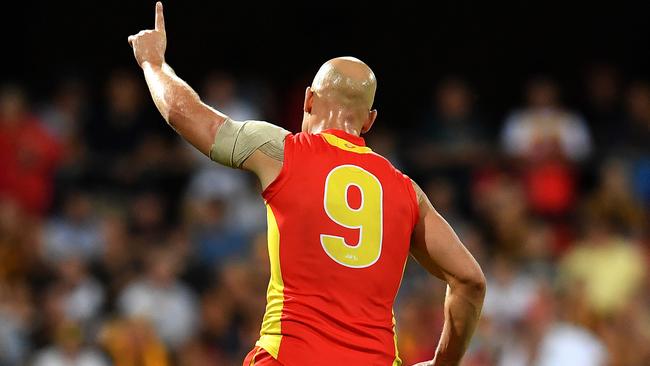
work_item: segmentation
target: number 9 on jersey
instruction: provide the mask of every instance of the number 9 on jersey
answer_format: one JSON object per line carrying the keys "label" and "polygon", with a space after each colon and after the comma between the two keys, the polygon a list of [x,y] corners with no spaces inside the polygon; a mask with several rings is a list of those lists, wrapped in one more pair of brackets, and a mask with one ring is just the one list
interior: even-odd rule
{"label": "number 9 on jersey", "polygon": [[[364,268],[373,265],[380,257],[382,245],[383,227],[383,192],[382,187],[377,177],[360,167],[353,165],[340,165],[331,170],[325,181],[324,200],[324,208],[329,218],[337,224],[346,228],[359,230],[359,237],[357,245],[349,245],[343,237],[330,234],[320,234],[320,241],[323,248],[330,258],[344,266],[354,268]],[[361,203],[358,208],[354,208],[349,204],[348,191],[352,186],[356,186],[361,194]]]}

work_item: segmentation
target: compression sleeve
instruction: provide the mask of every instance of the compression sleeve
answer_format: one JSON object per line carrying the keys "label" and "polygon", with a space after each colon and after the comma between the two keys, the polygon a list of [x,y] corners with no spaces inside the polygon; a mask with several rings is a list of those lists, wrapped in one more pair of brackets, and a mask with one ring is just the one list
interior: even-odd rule
{"label": "compression sleeve", "polygon": [[228,118],[219,129],[217,133],[209,155],[212,160],[218,163],[235,168],[240,168],[246,159],[257,150],[274,159],[279,161],[283,161],[284,153],[284,140],[289,133],[287,130],[269,123],[261,121],[252,121],[239,122]]}

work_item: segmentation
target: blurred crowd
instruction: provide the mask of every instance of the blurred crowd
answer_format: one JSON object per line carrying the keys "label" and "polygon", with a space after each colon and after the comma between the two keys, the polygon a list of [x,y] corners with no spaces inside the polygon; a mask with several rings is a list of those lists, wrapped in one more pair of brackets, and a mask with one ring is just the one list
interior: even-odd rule
{"label": "blurred crowd", "polygon": [[[77,77],[62,78],[48,95],[35,98],[20,84],[0,85],[0,366],[96,366],[239,365],[256,340],[264,311],[269,265],[266,251],[265,212],[256,179],[243,172],[220,167],[181,141],[158,115],[148,97],[141,75],[116,69],[100,89]],[[628,77],[610,65],[596,65],[590,69],[578,94],[567,99],[560,81],[549,75],[531,76],[522,87],[521,103],[491,118],[482,112],[481,95],[490,91],[476,89],[461,76],[440,79],[409,130],[381,119],[367,137],[368,144],[420,183],[439,212],[449,221],[485,271],[489,283],[482,319],[464,362],[465,366],[574,365],[650,366],[650,83]],[[445,286],[410,262],[395,306],[400,354],[406,365],[431,358],[442,326]],[[275,95],[267,84],[238,80],[226,73],[214,72],[196,87],[205,101],[237,120],[268,119],[295,132],[299,129],[302,91],[290,96]],[[276,107],[286,98],[286,111]]]}

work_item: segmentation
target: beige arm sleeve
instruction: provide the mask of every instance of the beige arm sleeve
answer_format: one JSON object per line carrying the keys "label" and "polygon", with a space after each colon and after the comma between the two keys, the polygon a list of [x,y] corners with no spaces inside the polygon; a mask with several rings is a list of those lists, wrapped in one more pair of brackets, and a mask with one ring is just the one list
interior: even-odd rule
{"label": "beige arm sleeve", "polygon": [[279,161],[283,161],[284,155],[284,140],[289,133],[287,130],[269,123],[260,121],[252,121],[238,122],[228,118],[219,129],[217,133],[209,155],[212,160],[218,163],[235,168],[240,168],[246,159],[257,150],[274,159]]}

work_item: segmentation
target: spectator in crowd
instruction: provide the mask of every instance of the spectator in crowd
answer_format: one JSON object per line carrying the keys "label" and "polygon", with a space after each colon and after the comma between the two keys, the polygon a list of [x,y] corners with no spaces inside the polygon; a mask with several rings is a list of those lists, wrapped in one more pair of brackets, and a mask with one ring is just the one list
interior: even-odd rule
{"label": "spectator in crowd", "polygon": [[69,77],[64,79],[57,85],[49,103],[42,107],[40,115],[44,125],[51,134],[63,144],[73,139],[77,140],[81,138],[80,134],[86,120],[88,111],[87,109],[88,105],[87,97],[88,91],[86,86],[82,80],[74,77]]}
{"label": "spectator in crowd", "polygon": [[123,216],[118,213],[109,213],[102,219],[101,228],[103,242],[101,255],[93,269],[101,283],[105,285],[105,289],[107,294],[106,298],[110,302],[117,298],[122,289],[137,277],[138,269],[136,265],[137,260],[136,256],[136,252],[133,248],[133,243],[129,235],[126,223]]}
{"label": "spectator in crowd", "polygon": [[82,257],[88,260],[95,260],[101,252],[101,245],[102,239],[98,221],[94,215],[93,205],[88,194],[83,192],[75,191],[68,194],[63,204],[62,214],[48,221],[43,232],[43,254],[45,259],[55,263],[73,256]]}
{"label": "spectator in crowd", "polygon": [[[427,111],[422,125],[418,126],[417,135],[412,137],[413,144],[405,147],[407,162],[406,166],[413,169],[413,174],[421,180],[443,176],[461,191],[468,191],[473,177],[473,171],[482,164],[487,164],[491,155],[486,154],[490,146],[490,138],[485,125],[485,121],[480,114],[476,105],[474,91],[464,79],[455,76],[451,76],[442,80],[437,86],[433,94],[433,101],[431,110]],[[460,196],[457,201],[462,211],[467,212],[471,204],[465,196]]]}
{"label": "spectator in crowd", "polygon": [[24,92],[18,85],[2,85],[0,89],[0,197],[7,197],[17,202],[23,210],[32,215],[40,216],[46,213],[50,206],[52,200],[53,186],[53,175],[60,159],[61,153],[61,147],[44,127],[39,119],[30,112]]}
{"label": "spectator in crowd", "polygon": [[34,316],[34,309],[31,303],[31,299],[29,288],[23,283],[18,283],[14,284],[6,282],[0,279],[0,365],[19,365],[26,361],[30,346],[29,334]]}
{"label": "spectator in crowd", "polygon": [[235,304],[225,290],[219,286],[215,286],[204,293],[201,303],[201,315],[202,323],[198,335],[189,342],[183,349],[180,356],[180,364],[189,366],[202,365],[230,364],[237,361],[241,364],[241,359],[234,359],[239,356],[239,341],[234,331],[236,326],[233,322]]}
{"label": "spectator in crowd", "polygon": [[422,188],[438,212],[454,227],[456,231],[462,233],[464,229],[468,224],[464,219],[464,215],[459,211],[459,207],[456,187],[449,181],[443,178],[438,179],[433,179],[427,182]]}
{"label": "spectator in crowd", "polygon": [[608,352],[603,342],[597,338],[595,334],[580,323],[581,298],[576,297],[576,292],[568,293],[542,293],[538,301],[546,303],[540,306],[539,314],[532,317],[539,316],[539,324],[543,326],[544,332],[537,353],[537,363],[541,366],[548,366],[555,365],[561,362],[566,362],[572,365],[584,365],[605,366],[609,361]]}
{"label": "spectator in crowd", "polygon": [[619,72],[616,68],[609,64],[603,63],[599,63],[590,66],[585,76],[585,92],[583,98],[583,109],[593,135],[594,144],[596,152],[602,154],[606,154],[610,152],[612,146],[619,145],[624,137],[620,128],[623,121],[623,113],[621,103],[621,92],[622,87]]}
{"label": "spectator in crowd", "polygon": [[109,365],[102,354],[98,350],[91,347],[84,347],[83,342],[84,338],[82,328],[72,322],[64,322],[57,328],[53,345],[42,350],[37,353],[33,362],[33,366],[107,366]]}
{"label": "spectator in crowd", "polygon": [[586,197],[583,209],[584,215],[594,215],[606,218],[612,222],[618,230],[625,234],[638,238],[642,237],[644,227],[650,218],[646,215],[642,205],[635,197],[633,187],[630,181],[631,175],[629,171],[628,164],[619,159],[611,159],[604,162],[601,166],[599,183],[594,192],[590,195]]}
{"label": "spectator in crowd", "polygon": [[86,264],[81,258],[72,256],[58,263],[59,284],[56,285],[61,286],[63,293],[63,312],[66,318],[75,322],[85,330],[89,330],[91,326],[96,325],[105,299],[105,293],[101,284],[89,274]]}
{"label": "spectator in crowd", "polygon": [[600,337],[608,347],[611,357],[613,365],[647,365],[650,361],[650,349],[641,345],[650,344],[650,315],[648,309],[650,309],[650,287],[646,276],[646,284],[644,289],[634,294],[634,298],[627,306],[613,316],[601,320],[597,328]]}
{"label": "spectator in crowd", "polygon": [[502,147],[508,155],[530,161],[534,161],[554,156],[558,156],[573,161],[581,161],[588,157],[593,148],[589,129],[585,121],[575,113],[561,107],[559,99],[559,88],[553,80],[546,78],[537,78],[528,82],[526,93],[526,107],[522,110],[512,112],[506,121],[501,135]]}
{"label": "spectator in crowd", "polygon": [[167,349],[163,343],[159,338],[151,325],[147,320],[140,318],[135,318],[131,319],[114,319],[107,322],[102,329],[100,336],[100,343],[107,352],[112,362],[112,366],[167,366],[171,365],[169,354]]}
{"label": "spectator in crowd", "polygon": [[192,239],[195,250],[195,256],[198,261],[204,265],[210,267],[221,264],[227,259],[243,255],[246,251],[246,241],[242,232],[228,225],[225,217],[226,213],[223,201],[217,199],[200,200],[193,201],[188,211],[191,217],[194,235]]}
{"label": "spectator in crowd", "polygon": [[491,248],[492,253],[498,253],[511,258],[519,258],[522,254],[523,246],[530,224],[529,207],[524,190],[520,182],[505,174],[499,174],[479,182],[475,190],[474,208],[483,224],[487,225],[485,229]]}
{"label": "spectator in crowd", "polygon": [[166,248],[161,248],[156,250],[152,249],[146,257],[146,271],[144,276],[134,281],[124,289],[119,299],[119,307],[122,314],[128,318],[144,318],[151,321],[156,332],[167,345],[173,349],[177,349],[190,339],[196,330],[197,324],[197,305],[194,292],[184,284],[177,279],[180,264],[175,252]]}
{"label": "spectator in crowd", "polygon": [[554,253],[561,252],[562,243],[557,239],[550,224],[540,220],[536,220],[528,225],[527,233],[522,244],[521,259],[522,271],[531,278],[537,281],[551,281],[555,275]]}
{"label": "spectator in crowd", "polygon": [[582,287],[591,312],[596,316],[608,316],[624,309],[633,298],[634,294],[640,289],[647,272],[647,265],[640,249],[632,242],[617,231],[613,222],[607,217],[600,217],[595,214],[587,216],[584,226],[585,235],[583,240],[572,247],[562,259],[559,269],[559,285],[567,288]]}
{"label": "spectator in crowd", "polygon": [[506,121],[501,135],[502,147],[507,155],[519,161],[521,165],[521,175],[524,182],[532,211],[538,214],[557,218],[561,218],[571,211],[575,202],[577,178],[574,164],[588,158],[593,148],[590,133],[586,122],[576,114],[560,106],[559,99],[559,89],[555,82],[546,78],[538,78],[530,81],[527,87],[527,105],[525,109],[511,113]]}
{"label": "spectator in crowd", "polygon": [[650,141],[650,83],[639,81],[632,84],[626,92],[625,99],[625,109],[626,115],[625,124],[621,127],[624,131],[624,138],[621,145],[618,146],[619,155],[623,158],[631,160],[634,189],[643,204],[645,204],[646,208],[650,207],[650,144],[647,142]]}
{"label": "spectator in crowd", "polygon": [[256,281],[255,274],[250,262],[240,260],[230,262],[221,269],[219,277],[223,287],[232,299],[235,306],[235,319],[238,319],[238,336],[241,344],[249,344],[256,341],[259,336],[259,325],[262,319],[266,305],[261,297],[254,296],[255,291],[264,291],[266,287],[263,282]]}
{"label": "spectator in crowd", "polygon": [[260,119],[260,113],[254,105],[240,95],[239,85],[233,76],[223,72],[212,72],[205,80],[202,94],[203,98],[207,104],[218,108],[222,112],[235,120],[242,121]]}
{"label": "spectator in crowd", "polygon": [[643,157],[647,158],[650,154],[650,149],[648,143],[650,140],[650,84],[639,81],[631,84],[626,91],[625,100],[625,123],[620,127],[623,131],[623,137],[618,147],[622,151],[632,155],[632,157]]}
{"label": "spectator in crowd", "polygon": [[[472,169],[477,166],[479,161],[485,162],[489,145],[489,137],[485,130],[484,121],[479,114],[475,105],[475,97],[473,91],[465,80],[455,77],[448,77],[439,83],[433,96],[434,102],[432,111],[429,111],[422,126],[418,130],[418,135],[413,137],[414,147],[407,146],[407,157],[417,175],[426,179],[433,176],[444,175],[462,190],[468,189],[470,182]],[[465,210],[469,204],[464,200],[459,201]]]}
{"label": "spectator in crowd", "polygon": [[146,190],[146,191],[136,193],[132,198],[128,205],[128,218],[130,239],[138,250],[136,254],[139,258],[143,258],[148,255],[147,251],[151,248],[159,247],[165,244],[171,229],[168,224],[168,202],[164,199],[168,197],[160,192]]}
{"label": "spectator in crowd", "polygon": [[506,332],[514,328],[517,323],[522,321],[535,298],[538,291],[539,285],[516,266],[512,261],[502,257],[496,257],[493,262],[490,270],[487,275],[487,279],[490,290],[486,295],[483,312],[484,316],[489,318],[499,330]]}
{"label": "spectator in crowd", "polygon": [[133,73],[121,70],[116,70],[108,78],[105,92],[106,100],[104,110],[99,114],[99,118],[94,118],[88,121],[89,125],[85,126],[86,139],[92,152],[99,155],[99,158],[105,158],[111,160],[118,160],[133,152],[146,136],[147,132],[154,130],[154,121],[148,121],[143,106],[143,90],[140,82]]}
{"label": "spectator in crowd", "polygon": [[487,133],[485,129],[484,122],[478,115],[475,105],[475,98],[473,91],[465,80],[455,77],[448,77],[439,84],[434,95],[435,110],[431,113],[423,127],[423,133],[426,138],[427,145],[421,150],[417,160],[424,164],[432,166],[458,165],[462,166],[473,165],[489,146]]}
{"label": "spectator in crowd", "polygon": [[146,149],[158,149],[149,155],[165,155],[164,144],[160,143],[161,136],[169,136],[169,133],[159,119],[153,117],[143,105],[143,92],[140,80],[135,77],[133,73],[121,70],[115,70],[109,77],[106,87],[106,106],[94,118],[90,119],[84,129],[84,137],[88,144],[93,161],[92,168],[97,169],[91,173],[96,179],[96,183],[103,189],[113,191],[132,187],[137,183],[140,172],[143,168],[141,159],[133,159],[147,141]]}
{"label": "spectator in crowd", "polygon": [[560,365],[591,366],[604,366],[608,364],[608,355],[604,344],[591,332],[573,321],[570,312],[574,305],[570,296],[563,294],[552,294],[550,290],[546,289],[538,293],[530,305],[523,323],[527,325],[526,329],[519,338],[509,340],[504,346],[498,365],[507,366],[523,366],[527,365],[550,366]]}
{"label": "spectator in crowd", "polygon": [[[90,162],[87,145],[83,138],[83,128],[88,123],[89,103],[87,96],[88,90],[85,84],[81,79],[68,77],[62,80],[55,90],[49,103],[42,106],[40,115],[46,128],[61,146],[62,150],[60,165],[57,170],[56,179],[56,198],[60,197],[61,193],[78,187],[88,179],[87,173]],[[54,202],[56,207],[59,202]]]}
{"label": "spectator in crowd", "polygon": [[221,218],[224,225],[243,234],[250,235],[265,230],[266,219],[263,201],[259,192],[259,185],[255,178],[247,175],[243,172],[223,167],[208,161],[210,165],[199,170],[191,179],[185,197],[185,205],[190,209],[197,209],[207,201],[218,201],[228,214]]}
{"label": "spectator in crowd", "polygon": [[40,256],[33,255],[39,252],[38,221],[34,220],[27,215],[15,201],[0,198],[0,282],[6,281],[9,282],[21,281],[38,271]]}

